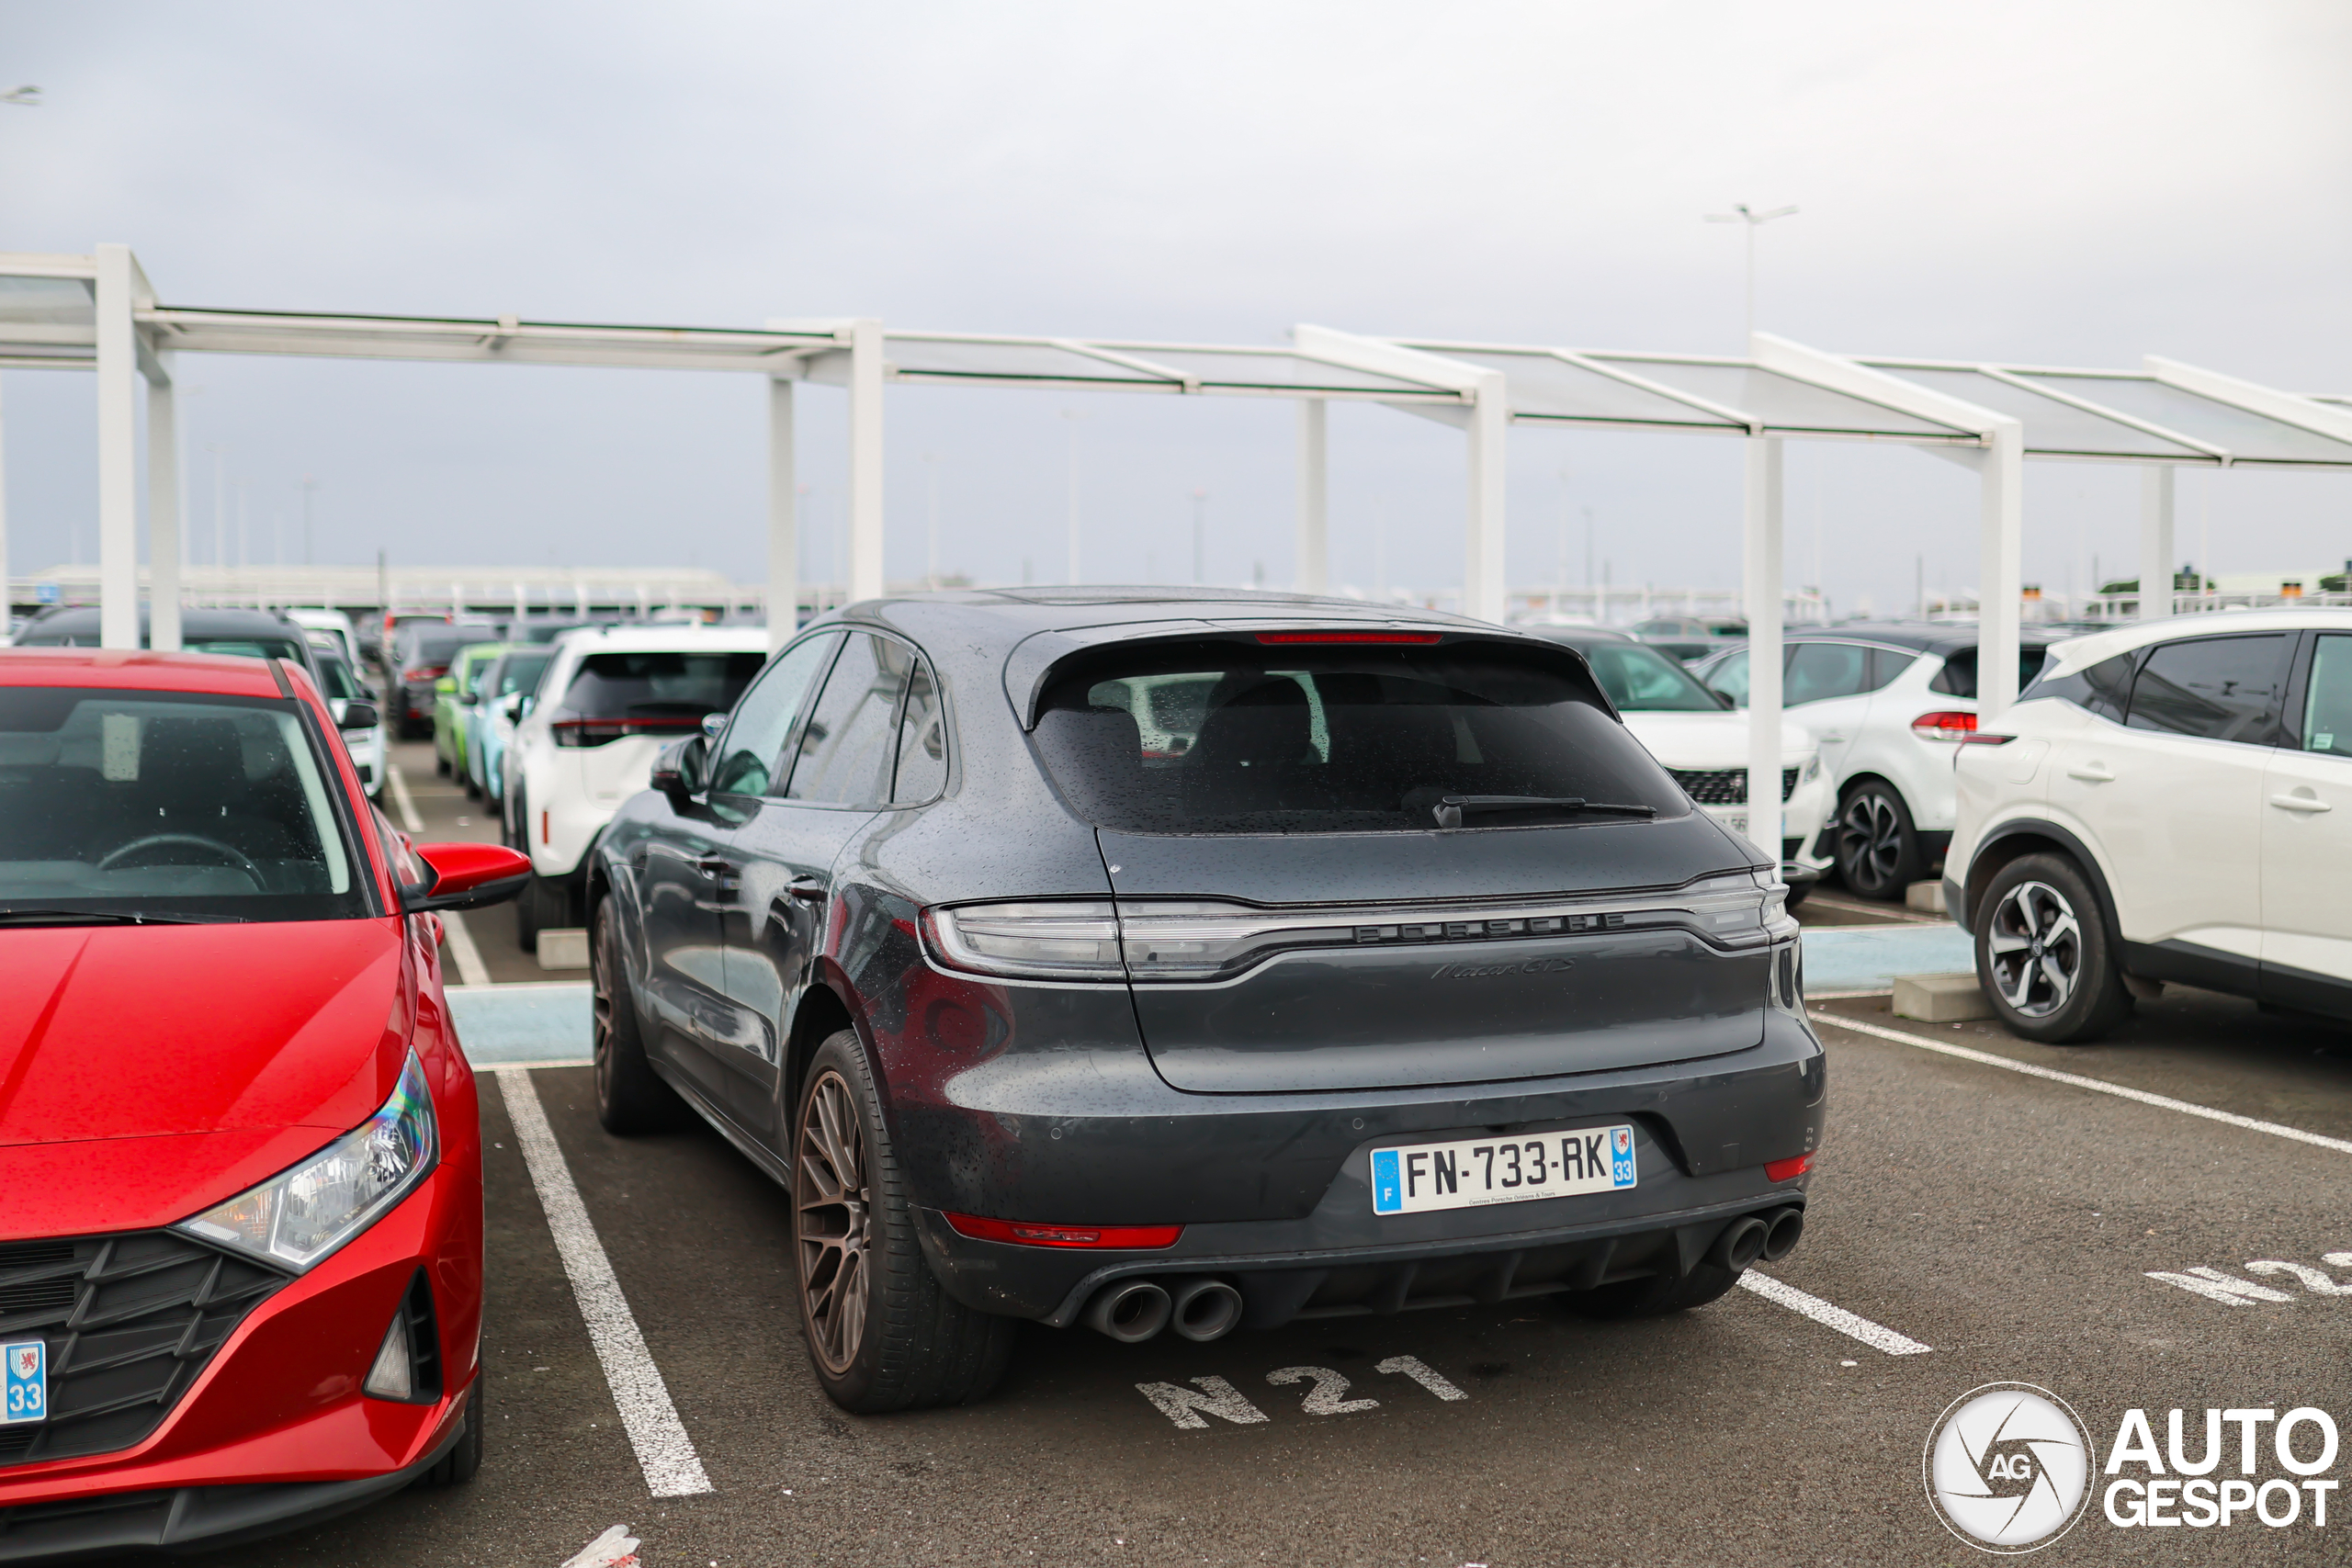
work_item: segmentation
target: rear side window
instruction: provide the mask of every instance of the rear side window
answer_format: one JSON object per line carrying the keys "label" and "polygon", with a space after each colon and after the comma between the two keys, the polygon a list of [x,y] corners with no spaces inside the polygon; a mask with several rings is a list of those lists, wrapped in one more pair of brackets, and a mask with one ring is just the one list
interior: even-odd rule
{"label": "rear side window", "polygon": [[634,650],[595,653],[582,660],[563,696],[560,711],[550,724],[560,744],[596,745],[632,734],[674,734],[698,728],[705,715],[730,710],[765,661],[757,650],[725,651]]}
{"label": "rear side window", "polygon": [[792,800],[876,807],[888,801],[899,706],[913,658],[902,646],[863,633],[849,633],[805,728],[786,795]]}
{"label": "rear side window", "polygon": [[2352,757],[2352,636],[2324,635],[2316,637],[2302,715],[2301,743],[2304,750]]}
{"label": "rear side window", "polygon": [[1786,667],[1783,704],[1790,707],[1860,694],[1870,690],[1871,649],[1852,643],[1807,642],[1793,645]]}
{"label": "rear side window", "polygon": [[499,664],[496,695],[502,697],[517,693],[533,694],[553,656],[548,652],[510,655]]}
{"label": "rear side window", "polygon": [[2251,636],[2199,637],[2159,645],[2148,655],[2133,683],[2127,724],[2132,728],[2252,744],[2270,744],[2275,738],[2288,637],[2280,633]]}
{"label": "rear side window", "polygon": [[934,677],[927,665],[918,661],[910,675],[899,728],[895,781],[891,795],[894,805],[918,805],[934,799],[944,791],[948,774],[944,714]]}
{"label": "rear side window", "polygon": [[2041,674],[2020,693],[2020,700],[2049,697],[2069,701],[2091,713],[2120,724],[2127,712],[2137,650],[2117,655],[2066,675]]}
{"label": "rear side window", "polygon": [[[1958,650],[1947,656],[1944,667],[1929,682],[1929,691],[1973,700],[1978,694],[1977,649],[1971,648]],[[2018,684],[2020,694],[2037,679],[2047,658],[2047,648],[2028,647],[2020,649]]]}
{"label": "rear side window", "polygon": [[1052,777],[1080,813],[1102,827],[1137,831],[1199,833],[1301,833],[1430,830],[1447,797],[1515,797],[1527,805],[1470,807],[1464,827],[1639,820],[1643,814],[1589,813],[1563,801],[1626,806],[1677,817],[1690,809],[1679,787],[1601,707],[1589,678],[1565,655],[1471,645],[1425,648],[1275,647],[1224,642],[1114,650],[1070,671],[1048,691],[1035,739]]}

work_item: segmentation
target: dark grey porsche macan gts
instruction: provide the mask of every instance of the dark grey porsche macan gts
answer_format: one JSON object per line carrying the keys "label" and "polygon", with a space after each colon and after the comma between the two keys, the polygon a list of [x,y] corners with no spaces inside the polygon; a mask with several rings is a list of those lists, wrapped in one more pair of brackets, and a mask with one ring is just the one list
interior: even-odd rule
{"label": "dark grey porsche macan gts", "polygon": [[1568,1307],[1605,1317],[1669,1313],[1715,1299],[1753,1262],[1795,1245],[1825,1108],[1824,1054],[1803,1016],[1795,927],[1760,855],[1703,817],[1626,731],[1575,651],[1479,622],[1348,602],[1240,592],[1111,589],[944,593],[863,603],[805,628],[711,732],[673,748],[599,841],[590,878],[600,1113],[615,1133],[656,1127],[686,1102],[793,1193],[802,1319],[821,1382],[842,1405],[869,1412],[975,1398],[1000,1375],[1019,1318],[1137,1339],[1560,1293]]}

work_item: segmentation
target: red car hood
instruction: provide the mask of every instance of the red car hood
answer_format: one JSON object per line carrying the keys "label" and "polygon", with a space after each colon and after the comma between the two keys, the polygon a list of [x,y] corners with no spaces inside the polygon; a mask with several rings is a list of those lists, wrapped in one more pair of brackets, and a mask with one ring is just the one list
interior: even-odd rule
{"label": "red car hood", "polygon": [[381,919],[290,923],[0,930],[0,1154],[13,1146],[207,1134],[274,1134],[296,1127],[339,1131],[357,1125],[389,1096],[403,1058],[414,1004],[414,977],[403,974],[403,938],[397,919]]}

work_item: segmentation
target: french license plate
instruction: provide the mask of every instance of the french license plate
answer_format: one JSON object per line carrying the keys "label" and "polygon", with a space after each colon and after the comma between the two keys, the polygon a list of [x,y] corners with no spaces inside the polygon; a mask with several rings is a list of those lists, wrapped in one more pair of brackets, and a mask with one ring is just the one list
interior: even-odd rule
{"label": "french license plate", "polygon": [[1727,829],[1735,833],[1745,834],[1747,829],[1748,815],[1745,809],[1719,810],[1710,813],[1713,818]]}
{"label": "french license plate", "polygon": [[5,1378],[0,1380],[0,1425],[30,1423],[45,1420],[47,1415],[45,1344],[39,1340],[0,1344],[0,1370],[5,1370]]}
{"label": "french license plate", "polygon": [[1371,1156],[1374,1213],[1383,1215],[1436,1211],[1616,1190],[1635,1187],[1637,1179],[1633,1126],[1618,1125],[1504,1138],[1492,1138],[1374,1149]]}

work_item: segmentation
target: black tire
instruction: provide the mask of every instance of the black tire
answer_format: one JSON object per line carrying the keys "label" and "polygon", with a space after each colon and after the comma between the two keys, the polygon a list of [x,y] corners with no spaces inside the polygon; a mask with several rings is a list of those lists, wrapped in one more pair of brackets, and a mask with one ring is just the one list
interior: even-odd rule
{"label": "black tire", "polygon": [[608,898],[599,905],[594,921],[591,946],[594,1075],[598,1118],[605,1131],[620,1136],[665,1130],[682,1122],[684,1106],[673,1089],[654,1072],[647,1057],[631,979],[618,933],[618,923]]}
{"label": "black tire", "polygon": [[2075,1043],[2097,1040],[2132,1014],[2134,1004],[2120,968],[2117,941],[2109,930],[2090,880],[2075,861],[2062,854],[2034,854],[2012,862],[1996,873],[1978,904],[1973,932],[1977,978],[1999,1022],[2014,1035],[2045,1043]]}
{"label": "black tire", "polygon": [[465,1430],[452,1448],[421,1475],[415,1484],[423,1487],[436,1488],[464,1484],[472,1481],[481,1469],[484,1453],[487,1366],[480,1369],[465,1406]]}
{"label": "black tire", "polygon": [[1840,800],[1836,826],[1835,856],[1838,873],[1849,891],[1872,900],[1901,901],[1910,885],[1924,876],[1926,859],[1913,818],[1899,791],[1882,780],[1866,780],[1850,786]]}
{"label": "black tire", "polygon": [[854,1413],[877,1413],[966,1403],[984,1396],[1002,1376],[1016,1330],[1016,1321],[978,1312],[948,1297],[924,1259],[918,1241],[915,1213],[884,1123],[870,1066],[854,1032],[842,1030],[825,1040],[810,1060],[793,1124],[795,1278],[805,1340],[819,1381],[832,1402]]}
{"label": "black tire", "polygon": [[509,790],[503,802],[501,815],[502,840],[506,846],[527,853],[526,829],[521,825],[528,820],[525,813],[525,804],[518,791]]}
{"label": "black tire", "polygon": [[452,765],[447,756],[442,752],[439,747],[437,733],[435,739],[435,775],[446,777],[452,774]]}
{"label": "black tire", "polygon": [[1590,1290],[1570,1292],[1562,1298],[1568,1309],[1582,1316],[1606,1322],[1664,1316],[1708,1304],[1734,1288],[1741,1272],[1702,1261],[1688,1276],[1661,1275],[1602,1285]]}

